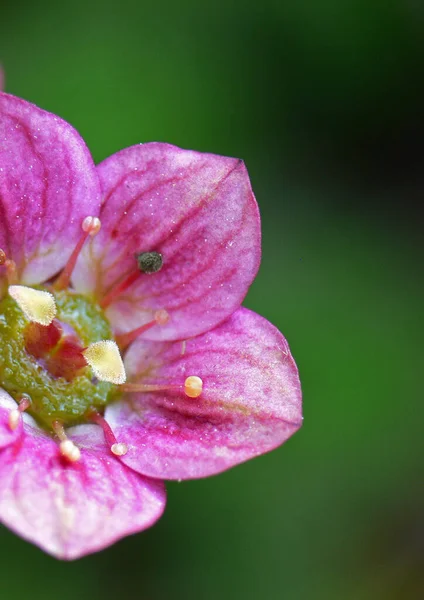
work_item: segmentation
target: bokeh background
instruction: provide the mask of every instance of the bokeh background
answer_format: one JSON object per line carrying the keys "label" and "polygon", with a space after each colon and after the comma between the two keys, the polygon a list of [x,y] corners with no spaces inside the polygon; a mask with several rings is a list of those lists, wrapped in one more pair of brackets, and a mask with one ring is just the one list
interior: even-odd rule
{"label": "bokeh background", "polygon": [[167,141],[180,146],[245,158],[263,218],[263,262],[244,304],[272,320],[286,335],[299,365],[304,391],[304,427],[280,449],[211,479],[168,485],[169,501],[165,516],[153,529],[124,540],[98,554],[68,564],[57,561],[0,528],[0,595],[3,600],[181,599],[392,600],[424,598],[423,276],[424,110],[424,4],[419,0],[216,0],[202,3],[192,0],[67,2],[17,0],[0,6],[0,60],[6,69],[6,89],[68,119],[83,134],[97,161],[126,146],[143,141]]}

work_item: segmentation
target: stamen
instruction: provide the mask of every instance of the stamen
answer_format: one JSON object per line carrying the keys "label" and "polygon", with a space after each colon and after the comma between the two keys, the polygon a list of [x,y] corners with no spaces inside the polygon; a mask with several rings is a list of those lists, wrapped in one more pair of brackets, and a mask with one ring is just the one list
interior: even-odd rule
{"label": "stamen", "polygon": [[100,306],[104,309],[108,307],[120,294],[131,286],[139,277],[140,273],[149,274],[155,273],[161,269],[163,265],[163,256],[158,252],[152,251],[135,254],[135,258],[137,263],[137,268],[131,272],[118,282],[118,284],[112,288],[100,302]]}
{"label": "stamen", "polygon": [[129,392],[141,392],[143,393],[161,391],[184,391],[185,395],[191,398],[196,398],[200,396],[203,390],[203,382],[201,378],[197,376],[188,376],[183,385],[167,384],[150,384],[128,383],[123,384],[120,388],[122,391]]}
{"label": "stamen", "polygon": [[101,222],[99,218],[91,216],[87,216],[82,223],[82,228],[83,232],[72,253],[66,265],[54,284],[54,289],[59,290],[66,289],[69,285],[70,279],[79,255],[86,241],[89,236],[93,237],[98,233],[101,227]]}
{"label": "stamen", "polygon": [[78,462],[81,456],[81,451],[71,440],[67,439],[60,442],[59,447],[60,452],[65,458],[71,462]]}
{"label": "stamen", "polygon": [[2,249],[0,249],[0,266],[5,266],[6,270],[6,275],[9,285],[13,285],[18,282],[18,278],[16,265],[13,260],[7,258],[6,252]]}
{"label": "stamen", "polygon": [[12,260],[8,259],[5,261],[6,273],[9,285],[13,285],[17,283],[18,283],[18,277],[16,263]]}
{"label": "stamen", "polygon": [[13,285],[8,288],[9,294],[16,302],[29,320],[40,324],[46,326],[52,322],[56,315],[56,307],[55,300],[52,294],[46,291],[37,290],[29,287],[18,285]]}
{"label": "stamen", "polygon": [[186,395],[191,398],[196,398],[200,396],[202,392],[203,386],[203,382],[201,378],[197,376],[190,376],[185,379],[184,390]]}
{"label": "stamen", "polygon": [[117,442],[116,438],[110,426],[104,418],[104,417],[94,410],[89,412],[88,417],[89,419],[98,425],[103,429],[104,435],[106,441],[109,445],[112,453],[117,456],[123,456],[128,452],[128,448],[126,444]]}
{"label": "stamen", "polygon": [[92,368],[96,376],[99,380],[117,384],[123,384],[126,380],[125,370],[117,344],[111,340],[103,340],[92,344],[82,351],[83,355],[87,362]]}
{"label": "stamen", "polygon": [[107,293],[99,303],[102,309],[106,309],[119,295],[133,284],[137,280],[140,275],[140,271],[138,269],[133,271],[128,275],[123,278],[120,282]]}
{"label": "stamen", "polygon": [[155,312],[153,320],[131,331],[126,333],[116,335],[116,339],[117,343],[122,351],[140,335],[152,327],[156,325],[165,325],[169,320],[169,315],[167,311],[162,309]]}
{"label": "stamen", "polygon": [[12,431],[16,430],[20,422],[22,413],[30,407],[31,401],[28,395],[23,394],[21,399],[18,403],[17,408],[10,411],[9,416],[9,426]]}
{"label": "stamen", "polygon": [[76,462],[80,459],[81,455],[81,451],[67,436],[64,429],[63,424],[58,421],[54,421],[52,424],[53,429],[60,441],[59,448],[60,454],[70,462]]}

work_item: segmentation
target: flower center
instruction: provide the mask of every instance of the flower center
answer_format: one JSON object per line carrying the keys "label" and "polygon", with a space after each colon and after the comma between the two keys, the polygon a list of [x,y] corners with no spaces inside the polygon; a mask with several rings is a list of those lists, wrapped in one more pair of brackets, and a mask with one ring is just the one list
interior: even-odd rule
{"label": "flower center", "polygon": [[16,401],[17,407],[9,412],[9,426],[12,431],[20,425],[23,412],[27,411],[44,427],[58,438],[60,454],[70,462],[77,462],[81,456],[80,450],[66,434],[66,427],[85,422],[95,423],[101,427],[112,454],[122,456],[128,452],[128,446],[118,441],[102,413],[105,406],[124,392],[183,391],[187,397],[196,399],[202,394],[203,382],[198,376],[188,376],[183,383],[150,384],[132,383],[126,384],[126,374],[120,353],[141,334],[156,325],[166,325],[170,315],[163,309],[155,311],[152,320],[131,331],[116,336],[116,341],[112,339],[111,327],[103,311],[143,273],[149,275],[160,270],[163,264],[163,256],[157,251],[141,252],[135,255],[137,266],[113,286],[97,305],[92,300],[69,289],[72,273],[81,250],[86,240],[99,232],[102,223],[97,217],[87,216],[82,223],[82,234],[64,268],[53,284],[46,290],[19,285],[16,265],[0,248],[0,267],[5,267],[9,295],[0,301],[0,384]]}
{"label": "flower center", "polygon": [[87,414],[94,409],[100,409],[117,396],[118,388],[114,385],[105,381],[100,381],[95,377],[82,353],[85,348],[98,341],[112,338],[110,325],[102,310],[87,297],[65,290],[53,292],[57,310],[56,318],[47,326],[29,320],[13,299],[9,295],[0,301],[0,380],[2,386],[18,403],[25,394],[32,400],[27,410],[40,424],[51,430],[56,421],[68,426],[87,421]]}

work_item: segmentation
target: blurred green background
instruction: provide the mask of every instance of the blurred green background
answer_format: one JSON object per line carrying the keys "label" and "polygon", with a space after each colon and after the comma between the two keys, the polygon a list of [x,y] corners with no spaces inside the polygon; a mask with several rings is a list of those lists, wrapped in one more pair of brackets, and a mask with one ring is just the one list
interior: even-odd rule
{"label": "blurred green background", "polygon": [[245,158],[263,218],[263,262],[245,304],[273,321],[286,334],[299,365],[304,393],[304,426],[284,447],[216,477],[168,486],[169,502],[165,515],[155,528],[125,540],[98,554],[68,564],[57,561],[0,528],[0,595],[3,600],[146,599],[381,600],[424,598],[423,373],[423,224],[421,207],[424,189],[424,4],[416,0],[300,0],[143,2],[57,2],[17,0],[0,8],[0,60],[6,69],[6,89],[66,118],[82,133],[98,162],[121,148],[142,141],[163,140],[185,147]]}

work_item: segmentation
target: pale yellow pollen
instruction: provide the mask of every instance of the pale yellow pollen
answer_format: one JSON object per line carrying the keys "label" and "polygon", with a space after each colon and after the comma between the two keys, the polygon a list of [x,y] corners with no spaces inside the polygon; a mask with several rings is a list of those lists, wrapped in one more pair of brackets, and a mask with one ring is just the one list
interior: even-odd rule
{"label": "pale yellow pollen", "polygon": [[82,224],[82,228],[84,232],[90,234],[88,235],[92,236],[96,235],[99,231],[101,227],[101,222],[99,218],[97,217],[89,216],[84,219],[84,220]]}
{"label": "pale yellow pollen", "polygon": [[64,440],[59,443],[59,448],[61,455],[71,462],[76,462],[80,459],[81,455],[80,449],[69,439]]}
{"label": "pale yellow pollen", "polygon": [[106,340],[92,343],[82,352],[87,362],[92,368],[96,376],[99,380],[117,384],[123,384],[126,380],[126,375],[125,370],[117,344],[111,340]]}
{"label": "pale yellow pollen", "polygon": [[112,453],[117,456],[121,456],[125,455],[128,451],[128,446],[124,443],[115,443],[110,448]]}
{"label": "pale yellow pollen", "polygon": [[9,412],[9,421],[8,421],[10,429],[13,431],[18,427],[20,420],[21,414],[19,410],[18,409],[14,409]]}
{"label": "pale yellow pollen", "polygon": [[52,322],[56,315],[56,306],[54,297],[51,293],[20,285],[11,285],[8,289],[9,294],[17,303],[25,315],[30,321],[38,323],[47,327]]}
{"label": "pale yellow pollen", "polygon": [[186,395],[191,398],[196,398],[200,396],[202,392],[203,386],[203,382],[201,378],[197,376],[190,376],[186,378],[184,385],[184,390]]}

